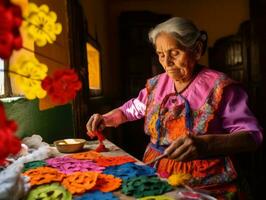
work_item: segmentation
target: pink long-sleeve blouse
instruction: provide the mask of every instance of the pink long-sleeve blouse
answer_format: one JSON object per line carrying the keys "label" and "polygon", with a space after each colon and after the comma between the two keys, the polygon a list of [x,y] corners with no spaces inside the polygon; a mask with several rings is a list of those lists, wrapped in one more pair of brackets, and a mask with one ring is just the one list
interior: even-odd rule
{"label": "pink long-sleeve blouse", "polygon": [[[207,134],[216,133],[228,133],[235,134],[241,132],[246,131],[251,133],[255,141],[259,144],[262,142],[263,138],[262,130],[258,123],[257,119],[254,116],[248,106],[248,97],[246,93],[239,84],[231,84],[224,89],[222,99],[216,116],[209,124]],[[198,109],[205,103],[206,99],[212,88],[217,77],[221,73],[204,67],[197,75],[187,88],[182,92],[182,96],[186,98],[188,101],[192,110]],[[146,87],[140,91],[138,96],[129,100],[120,107],[119,108],[127,118],[128,121],[132,121],[143,118],[146,112],[146,107],[148,99],[148,92]],[[156,102],[161,102],[166,95],[171,93],[175,93],[174,81],[165,73],[159,75],[157,86],[157,92],[154,98]],[[179,103],[180,99],[180,97],[173,101],[168,102],[166,106],[170,107]]]}

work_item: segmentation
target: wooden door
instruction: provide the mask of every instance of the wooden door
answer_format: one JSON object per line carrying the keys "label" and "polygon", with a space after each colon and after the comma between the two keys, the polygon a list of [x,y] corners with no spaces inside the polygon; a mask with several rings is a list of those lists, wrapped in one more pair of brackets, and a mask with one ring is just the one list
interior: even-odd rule
{"label": "wooden door", "polygon": [[[136,97],[141,89],[145,87],[146,80],[161,71],[157,61],[151,44],[148,39],[148,31],[157,24],[168,19],[171,15],[162,15],[143,11],[145,12],[125,12],[120,15],[119,20],[120,58],[121,61],[120,66],[121,73],[123,101],[125,101],[133,97]],[[148,139],[144,134],[143,128],[144,120],[139,120],[134,122],[125,124],[122,127],[123,136],[122,143],[122,148],[123,148],[138,158],[141,158],[146,146]]]}

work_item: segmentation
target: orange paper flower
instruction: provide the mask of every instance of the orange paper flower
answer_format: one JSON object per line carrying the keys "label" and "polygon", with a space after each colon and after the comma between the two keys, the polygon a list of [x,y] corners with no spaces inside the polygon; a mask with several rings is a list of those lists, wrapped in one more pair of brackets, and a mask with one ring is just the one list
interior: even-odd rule
{"label": "orange paper flower", "polygon": [[95,151],[90,151],[81,153],[76,153],[68,156],[75,159],[84,160],[91,160],[95,161],[96,160],[103,155],[101,155],[101,154]]}
{"label": "orange paper flower", "polygon": [[66,188],[73,194],[79,194],[83,193],[92,188],[96,185],[97,178],[99,174],[95,172],[76,172],[74,173],[69,175],[63,180],[62,185]]}
{"label": "orange paper flower", "polygon": [[137,161],[133,158],[129,156],[119,156],[111,157],[107,157],[101,156],[103,157],[98,158],[96,161],[98,165],[107,167],[110,166],[119,165],[130,162],[135,162]]}
{"label": "orange paper flower", "polygon": [[115,190],[119,188],[121,185],[122,180],[119,178],[117,178],[112,175],[103,174],[99,174],[98,178],[97,179],[96,185],[93,189],[102,191],[103,192],[110,192]]}
{"label": "orange paper flower", "polygon": [[62,173],[61,173],[56,169],[49,167],[40,167],[33,169],[29,170],[23,174],[29,177],[30,177],[30,182],[31,186],[36,185],[41,185],[46,183],[55,182],[61,182],[63,179],[65,175]]}

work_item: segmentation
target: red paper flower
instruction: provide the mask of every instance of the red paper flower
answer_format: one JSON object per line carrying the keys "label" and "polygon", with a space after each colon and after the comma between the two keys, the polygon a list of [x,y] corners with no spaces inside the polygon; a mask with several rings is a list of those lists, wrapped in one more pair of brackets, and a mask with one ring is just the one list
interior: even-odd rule
{"label": "red paper flower", "polygon": [[0,20],[0,58],[6,59],[10,57],[11,54],[14,49],[19,50],[22,46],[22,37],[20,36],[19,27],[21,26],[22,22],[22,12],[20,7],[11,3],[9,0],[0,0],[0,11],[1,15]]}
{"label": "red paper flower", "polygon": [[11,120],[7,120],[6,117],[3,105],[4,104],[0,103],[0,150],[1,148],[0,155],[0,164],[1,166],[4,162],[6,157],[7,157],[11,154],[15,154],[19,152],[21,147],[21,144],[19,139],[14,134],[17,128],[15,121]]}
{"label": "red paper flower", "polygon": [[47,76],[42,82],[42,88],[48,92],[46,93],[50,96],[52,101],[56,103],[63,104],[67,103],[75,97],[78,90],[80,90],[82,85],[79,79],[77,74],[71,69],[65,69],[61,70],[58,70],[54,72],[53,77],[51,77]]}

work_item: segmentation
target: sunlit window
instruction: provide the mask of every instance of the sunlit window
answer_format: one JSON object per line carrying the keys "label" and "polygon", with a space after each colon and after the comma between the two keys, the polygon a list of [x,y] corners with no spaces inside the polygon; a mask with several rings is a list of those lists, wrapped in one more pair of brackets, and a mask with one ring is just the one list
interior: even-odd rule
{"label": "sunlit window", "polygon": [[101,91],[101,76],[100,57],[100,52],[93,46],[89,43],[88,42],[86,46],[87,48],[88,67],[88,74],[89,86],[90,92],[92,96],[96,96],[100,95]]}
{"label": "sunlit window", "polygon": [[4,60],[0,59],[0,96],[4,95],[5,88],[4,87],[4,82],[5,84],[4,77]]}

